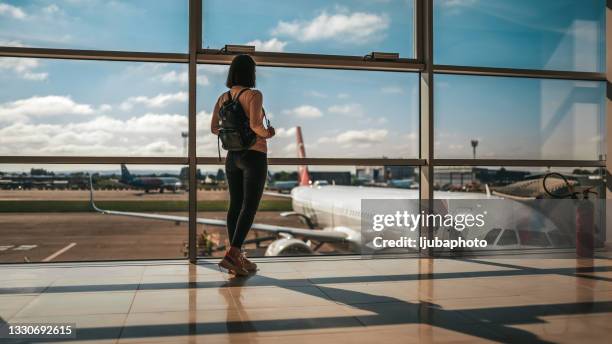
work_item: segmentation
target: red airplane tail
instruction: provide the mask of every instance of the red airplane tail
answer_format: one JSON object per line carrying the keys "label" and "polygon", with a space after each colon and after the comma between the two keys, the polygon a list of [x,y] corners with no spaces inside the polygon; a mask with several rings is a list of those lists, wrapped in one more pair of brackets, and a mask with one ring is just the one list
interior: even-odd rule
{"label": "red airplane tail", "polygon": [[[298,170],[299,186],[308,186],[312,183],[309,174],[308,169],[306,165],[299,165]],[[302,127],[298,126],[296,127],[297,149],[298,158],[306,158],[305,148],[302,135],[301,128]]]}

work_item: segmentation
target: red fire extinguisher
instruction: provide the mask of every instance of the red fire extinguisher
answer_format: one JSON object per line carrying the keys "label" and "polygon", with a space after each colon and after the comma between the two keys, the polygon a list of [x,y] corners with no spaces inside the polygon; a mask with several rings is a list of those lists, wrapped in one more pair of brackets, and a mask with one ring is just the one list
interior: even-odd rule
{"label": "red fire extinguisher", "polygon": [[[543,185],[545,192],[554,198],[569,198],[575,200],[576,208],[576,239],[576,256],[588,258],[593,257],[594,251],[595,230],[594,215],[595,210],[593,204],[589,199],[589,194],[598,194],[592,190],[595,186],[589,187],[581,191],[575,191],[573,187],[564,175],[555,172],[546,174],[543,180]],[[546,182],[548,178],[553,176],[562,179],[567,188],[568,193],[560,195],[550,191],[547,187]]]}

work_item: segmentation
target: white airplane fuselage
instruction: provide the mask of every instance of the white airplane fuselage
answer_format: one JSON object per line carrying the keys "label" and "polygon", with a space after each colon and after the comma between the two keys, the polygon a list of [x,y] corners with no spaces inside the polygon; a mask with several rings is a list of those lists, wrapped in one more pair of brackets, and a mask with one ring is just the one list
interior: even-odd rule
{"label": "white airplane fuselage", "polygon": [[[361,235],[361,200],[366,199],[419,199],[419,191],[406,189],[352,186],[298,186],[291,191],[293,211],[309,218],[312,224],[316,227],[326,231],[342,232],[347,235],[347,244],[339,245],[338,249],[355,252],[359,252],[362,246]],[[554,227],[551,221],[545,218],[539,213],[516,201],[509,200],[494,196],[488,196],[484,193],[435,191],[434,198],[439,200],[460,199],[474,200],[474,202],[468,202],[470,209],[447,209],[450,214],[469,213],[476,210],[481,211],[488,210],[489,214],[487,220],[491,224],[479,229],[474,228],[460,232],[463,239],[482,238],[494,227],[509,228],[515,226],[515,218],[516,210],[531,218],[537,217],[548,231]],[[418,203],[414,202],[413,209],[404,209],[414,214],[419,214]],[[510,205],[515,208],[514,212],[505,210]],[[419,236],[418,230],[411,235],[415,238]],[[504,200],[500,202],[486,202],[489,200]]]}

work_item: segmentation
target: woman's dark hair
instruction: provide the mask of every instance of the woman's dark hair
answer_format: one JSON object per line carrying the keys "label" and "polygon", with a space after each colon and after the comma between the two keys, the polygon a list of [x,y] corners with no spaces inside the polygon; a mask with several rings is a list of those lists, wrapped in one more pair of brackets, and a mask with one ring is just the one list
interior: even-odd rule
{"label": "woman's dark hair", "polygon": [[256,79],[255,72],[255,61],[248,55],[237,55],[233,60],[230,66],[226,83],[226,87],[230,88],[234,86],[241,86],[251,88],[255,86]]}

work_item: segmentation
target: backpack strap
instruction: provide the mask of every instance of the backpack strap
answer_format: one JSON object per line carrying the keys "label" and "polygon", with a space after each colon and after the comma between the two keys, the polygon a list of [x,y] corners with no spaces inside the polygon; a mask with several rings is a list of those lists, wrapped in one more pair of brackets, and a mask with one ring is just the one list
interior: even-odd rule
{"label": "backpack strap", "polygon": [[262,107],[263,116],[266,122],[266,126],[267,128],[270,127],[270,122],[266,115],[265,109]]}
{"label": "backpack strap", "polygon": [[[232,100],[237,101],[238,101],[241,95],[244,91],[248,90],[248,88],[242,88],[244,89],[240,90],[236,97]],[[230,96],[231,98],[231,93]]]}
{"label": "backpack strap", "polygon": [[220,162],[222,161],[221,157],[220,146],[220,135],[218,135],[218,161]]}

